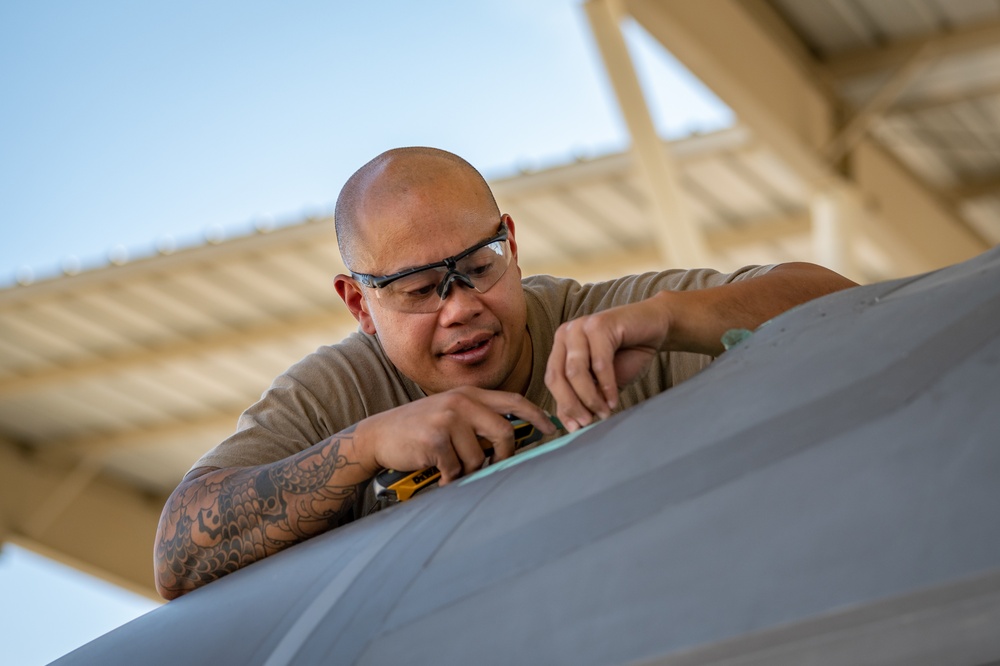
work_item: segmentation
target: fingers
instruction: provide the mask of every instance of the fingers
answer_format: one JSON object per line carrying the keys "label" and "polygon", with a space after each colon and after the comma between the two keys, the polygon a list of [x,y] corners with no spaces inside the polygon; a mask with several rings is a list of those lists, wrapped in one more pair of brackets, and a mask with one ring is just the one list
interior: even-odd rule
{"label": "fingers", "polygon": [[[482,402],[491,412],[499,414],[509,414],[530,423],[547,435],[555,434],[557,429],[546,412],[519,394],[506,392],[473,389],[480,398]],[[508,419],[503,419],[504,432],[511,433],[510,451],[502,457],[509,457],[513,452],[513,429]],[[480,435],[489,438],[484,432]]]}
{"label": "fingers", "polygon": [[613,358],[616,350],[609,339],[599,331],[592,335],[586,330],[586,325],[582,325],[573,346],[568,351],[567,371],[570,375],[570,382],[585,407],[602,419],[609,417],[617,397]]}
{"label": "fingers", "polygon": [[454,454],[454,464],[447,468],[437,465],[441,473],[440,485],[445,485],[457,478],[472,472],[481,467],[485,459],[484,451],[474,431],[461,422],[456,422],[450,433],[450,449]]}
{"label": "fingers", "polygon": [[514,430],[511,423],[500,414],[509,414],[530,423],[547,435],[553,435],[557,430],[546,413],[538,407],[519,394],[481,389],[460,389],[472,400],[473,410],[469,413],[469,417],[475,419],[475,431],[477,436],[483,440],[485,446],[493,448],[492,461],[498,461],[511,457],[515,451]]}
{"label": "fingers", "polygon": [[[444,485],[481,467],[485,459],[484,447],[489,445],[479,438],[481,433],[501,443],[506,430],[512,431],[505,419],[464,395],[450,392],[411,403],[423,412],[421,427],[425,430],[419,435],[410,434],[414,441],[408,445],[417,451],[423,449],[428,457],[424,467],[436,466],[441,473],[440,485]],[[506,436],[512,440],[512,434],[508,432]],[[402,430],[404,436],[408,433]]]}
{"label": "fingers", "polygon": [[515,451],[513,424],[500,414],[511,414],[529,422],[546,434],[554,434],[557,430],[545,412],[522,396],[516,394],[467,387],[441,395],[441,401],[449,401],[449,442],[456,458],[446,454],[445,458],[451,466],[446,469],[438,465],[442,473],[440,485],[446,485],[456,478],[480,469],[485,459],[484,449],[493,448],[492,461],[499,461],[511,457]]}
{"label": "fingers", "polygon": [[367,446],[373,446],[377,451],[375,458],[379,467],[410,471],[436,466],[440,472],[442,486],[482,467],[485,457],[484,449],[493,447],[493,460],[500,461],[514,454],[514,428],[502,414],[510,414],[531,423],[545,434],[554,434],[556,429],[545,412],[519,394],[466,387],[428,397],[371,417],[360,424],[355,433],[356,439],[363,437]]}
{"label": "fingers", "polygon": [[597,317],[587,317],[564,324],[557,331],[552,352],[547,365],[545,381],[557,404],[557,414],[569,431],[573,431],[593,422],[594,418],[607,418],[617,403],[618,389],[615,374],[614,358],[617,350],[617,344],[610,334],[608,327]]}

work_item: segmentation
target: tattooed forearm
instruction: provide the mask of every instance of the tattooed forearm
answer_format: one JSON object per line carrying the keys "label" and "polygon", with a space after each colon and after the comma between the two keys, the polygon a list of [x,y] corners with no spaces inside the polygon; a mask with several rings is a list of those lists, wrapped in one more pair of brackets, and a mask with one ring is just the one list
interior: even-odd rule
{"label": "tattooed forearm", "polygon": [[364,472],[342,454],[342,445],[350,441],[350,431],[346,431],[293,457],[262,467],[220,470],[184,483],[170,497],[161,518],[155,548],[157,586],[163,596],[173,598],[300,541],[341,525],[351,513],[356,497],[356,484],[364,480]]}

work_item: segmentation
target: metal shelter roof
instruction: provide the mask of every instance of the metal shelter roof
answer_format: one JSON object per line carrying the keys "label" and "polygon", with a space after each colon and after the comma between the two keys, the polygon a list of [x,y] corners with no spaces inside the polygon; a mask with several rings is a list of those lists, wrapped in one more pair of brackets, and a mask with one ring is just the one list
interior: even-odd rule
{"label": "metal shelter roof", "polygon": [[1000,244],[1000,4],[986,0],[865,0],[857,2],[838,0],[777,0],[772,3],[804,45],[827,69],[834,92],[847,104],[849,111],[873,113],[870,129],[883,144],[929,186],[955,205],[964,220],[989,244]]}

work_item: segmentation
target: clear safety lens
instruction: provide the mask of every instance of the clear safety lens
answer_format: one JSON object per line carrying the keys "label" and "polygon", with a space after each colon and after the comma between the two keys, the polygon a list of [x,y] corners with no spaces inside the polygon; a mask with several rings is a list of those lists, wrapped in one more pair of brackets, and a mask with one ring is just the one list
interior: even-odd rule
{"label": "clear safety lens", "polygon": [[383,304],[392,309],[405,312],[434,312],[440,307],[455,282],[459,282],[483,293],[495,285],[504,274],[512,258],[508,242],[504,240],[484,245],[456,262],[452,267],[440,266],[413,273],[397,279],[375,291]]}

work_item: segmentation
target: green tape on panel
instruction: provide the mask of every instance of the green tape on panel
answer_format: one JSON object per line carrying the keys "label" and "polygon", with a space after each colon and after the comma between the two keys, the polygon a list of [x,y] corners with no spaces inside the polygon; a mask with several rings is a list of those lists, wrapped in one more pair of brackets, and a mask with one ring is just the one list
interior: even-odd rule
{"label": "green tape on panel", "polygon": [[581,429],[558,438],[552,441],[493,464],[460,480],[457,485],[462,485],[485,477],[491,474],[524,462],[535,457],[554,451],[568,444],[580,435],[597,424],[592,424]]}

